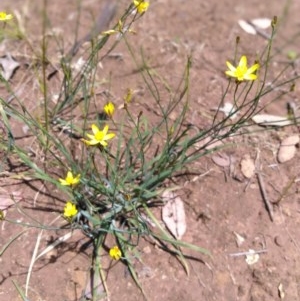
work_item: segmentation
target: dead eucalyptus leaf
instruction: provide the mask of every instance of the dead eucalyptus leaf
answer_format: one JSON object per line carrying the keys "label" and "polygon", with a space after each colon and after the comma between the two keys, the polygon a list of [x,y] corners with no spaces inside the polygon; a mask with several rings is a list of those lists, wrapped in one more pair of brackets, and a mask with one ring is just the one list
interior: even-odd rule
{"label": "dead eucalyptus leaf", "polygon": [[253,25],[249,24],[247,21],[243,20],[238,20],[238,23],[241,28],[247,33],[249,34],[256,35],[257,33]]}
{"label": "dead eucalyptus leaf", "polygon": [[194,144],[194,146],[197,150],[205,148],[205,149],[210,150],[219,147],[223,145],[223,143],[222,141],[217,139],[218,138],[207,137]]}
{"label": "dead eucalyptus leaf", "polygon": [[232,113],[235,111],[237,111],[237,108],[232,104],[228,102],[225,102],[223,107],[219,109],[221,110],[220,111],[224,113],[226,117],[227,116],[230,116],[231,121],[232,120],[236,118],[237,118],[238,112]]}
{"label": "dead eucalyptus leaf", "polygon": [[280,299],[284,299],[285,297],[285,293],[283,288],[283,284],[281,282],[278,287],[278,292]]}
{"label": "dead eucalyptus leaf", "polygon": [[284,146],[289,146],[294,145],[294,146],[300,142],[299,135],[294,135],[290,136],[282,140],[281,145]]}
{"label": "dead eucalyptus leaf", "polygon": [[231,161],[229,156],[225,154],[220,154],[212,156],[212,161],[217,165],[221,167],[226,167],[230,166]]}
{"label": "dead eucalyptus leaf", "polygon": [[[236,118],[238,114],[237,109],[234,105],[228,102],[225,102],[223,106],[224,107],[215,107],[210,110],[216,111],[223,112],[226,117],[230,116],[229,118],[232,120]],[[236,113],[233,113],[234,112]]]}
{"label": "dead eucalyptus leaf", "polygon": [[174,192],[166,191],[162,194],[162,198],[165,204],[162,209],[162,219],[166,226],[176,239],[181,239],[186,231],[186,219],[185,215],[184,204],[180,197],[177,196]]}
{"label": "dead eucalyptus leaf", "polygon": [[84,298],[87,300],[92,300],[96,297],[95,301],[96,300],[102,300],[106,295],[103,283],[98,271],[96,270],[90,269],[92,270],[88,271],[86,285],[84,293]]}
{"label": "dead eucalyptus leaf", "polygon": [[253,115],[252,120],[257,124],[263,126],[274,126],[281,127],[285,126],[290,125],[293,123],[289,118],[280,116],[265,114],[259,114],[254,116]]}
{"label": "dead eucalyptus leaf", "polygon": [[279,149],[277,159],[278,157],[278,162],[283,163],[292,159],[295,155],[297,150],[296,146],[299,142],[299,136],[297,135],[292,135],[294,136],[290,136],[282,140],[281,144]]}
{"label": "dead eucalyptus leaf", "polygon": [[14,72],[20,65],[10,54],[8,54],[5,56],[0,58],[0,64],[2,68],[1,73],[2,77],[7,81],[11,78]]}
{"label": "dead eucalyptus leaf", "polygon": [[37,256],[35,260],[36,260],[45,255],[49,252],[56,248],[59,244],[63,243],[69,239],[71,237],[72,237],[73,232],[69,232],[55,240],[54,242],[47,247],[38,255]]}
{"label": "dead eucalyptus leaf", "polygon": [[249,21],[241,20],[238,21],[239,26],[247,33],[250,34],[255,35],[262,32],[261,31],[260,29],[266,29],[270,27],[271,25],[271,21],[273,20],[266,18],[257,18]]}
{"label": "dead eucalyptus leaf", "polygon": [[257,27],[261,29],[266,29],[272,26],[271,25],[272,20],[268,18],[255,18],[250,21],[251,23],[252,24]]}
{"label": "dead eucalyptus leaf", "polygon": [[236,243],[238,247],[242,247],[240,246],[245,242],[245,238],[239,234],[235,232],[233,232],[236,238]]}
{"label": "dead eucalyptus leaf", "polygon": [[249,179],[254,175],[255,170],[255,166],[254,162],[250,156],[251,155],[247,154],[242,158],[240,165],[241,163],[241,171],[244,176]]}
{"label": "dead eucalyptus leaf", "polygon": [[22,200],[22,195],[20,191],[17,191],[10,193],[2,188],[0,188],[0,210],[2,210],[4,212],[10,207]]}

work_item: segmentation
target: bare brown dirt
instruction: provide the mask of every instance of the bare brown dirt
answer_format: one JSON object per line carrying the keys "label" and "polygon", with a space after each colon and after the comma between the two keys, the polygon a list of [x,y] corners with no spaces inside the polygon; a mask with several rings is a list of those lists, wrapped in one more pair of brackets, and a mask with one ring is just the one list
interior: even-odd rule
{"label": "bare brown dirt", "polygon": [[[182,179],[181,184],[185,184],[180,194],[185,203],[188,230],[182,239],[210,250],[212,257],[204,256],[188,251],[190,275],[186,274],[179,262],[171,255],[148,243],[141,241],[142,262],[136,263],[139,278],[150,300],[178,301],[221,300],[258,301],[283,299],[278,287],[282,285],[285,296],[284,300],[300,301],[300,254],[299,151],[288,163],[278,164],[276,155],[280,140],[291,133],[297,133],[297,128],[282,128],[270,131],[257,131],[258,127],[252,126],[252,135],[231,139],[233,146],[221,152],[232,159],[232,166],[222,168],[213,163],[211,155],[200,159],[193,165],[193,169],[201,173],[200,177]],[[273,76],[278,72],[280,64],[289,50],[299,50],[299,21],[300,1],[251,0],[247,1],[230,0],[220,1],[183,1],[159,0],[151,2],[150,10],[133,26],[137,33],[130,38],[137,54],[143,48],[145,55],[157,72],[175,87],[181,79],[187,56],[192,56],[190,103],[189,111],[190,122],[201,128],[209,126],[213,115],[211,108],[218,105],[227,83],[224,73],[225,61],[233,57],[236,37],[241,36],[238,53],[248,55],[252,62],[261,54],[266,44],[265,39],[245,33],[237,24],[238,20],[262,17],[271,18],[276,15],[282,20],[273,49],[280,51],[273,65]],[[86,284],[91,249],[87,244],[88,240],[80,233],[75,233],[73,237],[36,262],[30,280],[29,301],[53,300],[78,301]],[[10,246],[1,258],[0,300],[21,300],[12,281],[24,289],[30,262],[40,229],[30,229]],[[39,182],[33,182],[31,187],[25,183],[5,177],[5,172],[12,171],[2,158],[1,187],[10,192],[21,191],[23,198],[20,204],[39,221],[47,224],[56,218],[63,205],[63,198],[55,191],[57,200],[50,196],[51,187],[46,188]],[[144,81],[136,76],[135,67],[125,47],[119,46],[114,52],[121,55],[108,58],[102,62],[103,74],[99,79],[98,91],[109,88],[119,106],[128,87],[145,91]],[[65,52],[74,44],[77,12],[76,1],[54,1],[49,1],[47,12],[51,27],[63,33],[60,37]],[[111,301],[120,300],[144,300],[122,262],[111,262],[106,254],[104,260]],[[25,14],[24,25],[36,51],[40,51],[42,13],[42,1],[4,1],[0,9]],[[281,201],[273,205],[275,221],[271,221],[263,201],[257,177],[245,179],[240,172],[240,161],[246,153],[259,162],[267,196],[271,202]],[[26,66],[22,65],[13,78],[11,83],[20,88],[22,82],[29,80],[34,84],[21,92],[26,105],[37,111],[35,97],[39,95],[37,81],[29,77]],[[79,24],[79,37],[83,36],[91,27],[103,5],[103,1],[90,0],[82,2],[82,14]],[[0,45],[0,56],[10,53],[19,60],[26,61],[30,50],[25,42],[21,41],[6,41],[5,45]],[[265,112],[284,115],[286,111],[286,102],[292,100],[299,106],[299,86],[296,85],[295,91],[268,106]],[[23,228],[3,221],[0,230],[0,247]],[[244,256],[230,255],[250,250],[263,250],[257,263],[248,266]],[[44,231],[41,241],[40,250],[67,232],[61,231]],[[146,112],[150,94],[141,92],[136,104],[137,113],[141,108]],[[48,58],[54,62],[58,61],[59,51],[56,43],[49,43]],[[8,219],[21,218],[17,208],[10,208],[7,214]],[[53,78],[50,84],[53,91],[59,87],[57,78]],[[14,124],[15,132],[23,135],[19,125]],[[2,86],[0,90],[4,99],[8,94]],[[237,244],[238,235],[244,238],[244,243]],[[117,14],[119,14],[126,3],[122,1]],[[30,142],[24,138],[20,143],[26,144]],[[104,82],[110,76],[110,86]],[[100,107],[107,99],[102,98]]]}

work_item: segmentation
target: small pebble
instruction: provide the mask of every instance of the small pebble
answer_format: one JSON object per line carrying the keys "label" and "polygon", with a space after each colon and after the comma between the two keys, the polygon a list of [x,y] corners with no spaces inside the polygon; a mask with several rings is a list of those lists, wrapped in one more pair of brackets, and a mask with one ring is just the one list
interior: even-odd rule
{"label": "small pebble", "polygon": [[147,247],[143,248],[143,252],[146,254],[150,254],[151,253],[151,249],[150,246],[145,246]]}
{"label": "small pebble", "polygon": [[280,247],[282,247],[284,243],[281,237],[280,236],[276,236],[274,239],[275,244]]}

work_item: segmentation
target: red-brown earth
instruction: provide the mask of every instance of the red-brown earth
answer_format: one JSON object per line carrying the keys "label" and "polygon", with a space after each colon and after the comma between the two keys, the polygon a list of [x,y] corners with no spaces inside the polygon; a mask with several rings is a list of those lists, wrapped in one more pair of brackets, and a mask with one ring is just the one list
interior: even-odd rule
{"label": "red-brown earth", "polygon": [[[190,301],[234,300],[245,301],[282,300],[283,296],[279,291],[280,284],[285,294],[284,300],[300,301],[300,262],[299,235],[300,215],[299,190],[299,151],[289,162],[278,164],[277,153],[281,139],[299,130],[295,127],[266,130],[249,124],[249,135],[238,136],[230,140],[231,145],[219,152],[231,158],[232,164],[228,167],[220,167],[211,160],[212,154],[203,157],[193,164],[193,170],[199,171],[200,177],[179,180],[183,187],[179,194],[184,201],[187,220],[187,230],[183,240],[208,249],[212,253],[211,257],[187,250],[187,254],[201,260],[189,259],[190,276],[186,274],[179,262],[171,255],[144,241],[138,247],[142,254],[143,263],[137,263],[136,269],[149,300]],[[274,78],[281,69],[280,64],[287,59],[288,51],[300,51],[299,1],[276,1],[266,0],[184,1],[159,0],[151,2],[150,8],[134,26],[136,33],[129,38],[139,56],[141,46],[151,66],[174,87],[181,80],[187,57],[191,54],[189,122],[201,128],[209,126],[213,116],[212,108],[217,107],[229,80],[224,75],[226,60],[232,60],[235,51],[236,37],[240,36],[238,55],[247,54],[251,63],[261,55],[268,42],[260,36],[248,34],[239,27],[238,20],[278,16],[278,30],[273,47],[275,56],[270,67],[270,78]],[[73,237],[37,261],[34,265],[29,285],[28,300],[61,300],[72,301],[79,300],[86,283],[86,278],[90,265],[89,257],[92,249],[85,245],[87,239],[79,232],[75,232]],[[4,162],[4,157],[1,166],[1,188],[10,193],[22,193],[20,204],[28,214],[44,224],[48,224],[58,216],[63,208],[58,191],[51,191],[52,187],[45,188],[40,181],[33,182],[31,187],[24,182],[12,179],[12,173]],[[21,300],[12,280],[24,290],[30,262],[41,230],[32,228],[18,238],[1,257],[0,300]],[[59,32],[65,52],[71,47],[75,39],[76,18],[80,2],[82,7],[78,37],[88,32],[105,1],[53,1],[48,1],[47,9],[50,27]],[[127,88],[146,89],[145,84],[135,71],[135,67],[126,47],[121,43],[113,52],[122,55],[121,61],[112,56],[102,62],[103,89],[108,89],[104,79],[110,76],[110,89],[118,105],[122,105],[122,100]],[[14,1],[2,0],[0,9],[19,14],[31,44],[36,51],[40,51],[42,36],[42,0]],[[111,300],[144,300],[122,262],[112,262],[106,255],[104,262],[108,271],[107,282]],[[27,82],[19,96],[27,107],[35,111],[39,87],[33,71],[21,66],[11,80],[12,87],[17,89]],[[241,174],[240,161],[246,155],[259,162],[267,196],[271,202],[281,201],[277,204],[272,204],[275,220],[271,221],[264,203],[257,176],[247,179]],[[0,45],[0,57],[8,53],[21,62],[29,62],[33,53],[24,39],[3,41]],[[267,113],[285,115],[287,102],[292,101],[299,106],[299,86],[296,81],[295,90],[274,102],[263,111]],[[0,248],[24,228],[5,221],[1,225]],[[61,230],[42,232],[40,250],[67,232]],[[250,249],[263,250],[257,263],[250,265],[245,261],[245,256],[230,256]],[[55,64],[59,59],[59,50],[56,43],[50,43],[46,54]],[[148,109],[144,105],[152,100],[146,91],[136,102],[136,111]],[[6,218],[22,221],[23,217],[16,208],[12,207],[7,212]],[[58,75],[49,83],[53,93],[59,89]],[[18,123],[12,125],[16,135],[24,136]],[[127,2],[121,1],[115,19],[120,16]],[[261,107],[277,95],[275,91],[263,100]],[[0,89],[2,98],[7,97],[8,93],[3,84]],[[24,146],[32,142],[25,138],[17,142]],[[244,243],[237,244],[237,236],[244,237]],[[230,101],[234,91],[229,91],[226,100]],[[61,219],[60,225],[66,223]]]}

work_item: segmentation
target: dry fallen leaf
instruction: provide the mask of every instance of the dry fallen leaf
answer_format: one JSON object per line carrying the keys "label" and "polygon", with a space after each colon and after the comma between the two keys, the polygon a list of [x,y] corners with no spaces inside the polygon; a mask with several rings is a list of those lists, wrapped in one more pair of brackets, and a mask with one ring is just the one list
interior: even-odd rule
{"label": "dry fallen leaf", "polygon": [[222,141],[217,139],[218,138],[207,137],[194,144],[194,146],[197,150],[205,148],[205,149],[210,150],[216,148],[217,148],[223,145],[223,143]]}
{"label": "dry fallen leaf", "polygon": [[229,156],[225,154],[220,154],[212,156],[212,161],[217,165],[221,167],[226,167],[230,166],[231,160]]}
{"label": "dry fallen leaf", "polygon": [[255,26],[253,26],[246,21],[244,20],[239,20],[238,23],[241,28],[247,33],[249,34],[256,35],[257,32],[256,31],[254,27]]}
{"label": "dry fallen leaf", "polygon": [[82,71],[84,66],[85,66],[86,62],[81,56],[77,61],[78,62],[73,63],[71,66],[74,70],[78,71]]}
{"label": "dry fallen leaf", "polygon": [[65,242],[72,237],[73,232],[69,232],[64,235],[58,238],[52,243],[48,246],[38,255],[37,256],[35,260],[36,260],[50,252],[54,249],[60,244],[64,243]]}
{"label": "dry fallen leaf", "polygon": [[165,204],[162,209],[162,219],[165,224],[169,230],[174,236],[177,239],[181,239],[184,234],[186,231],[186,220],[184,206],[183,202],[180,197],[179,197],[173,192],[169,191],[165,191],[162,196],[162,198]]}
{"label": "dry fallen leaf", "polygon": [[106,294],[105,295],[105,291],[102,280],[100,276],[97,271],[93,270],[89,271],[88,270],[86,285],[84,293],[84,300],[94,300],[94,297],[97,296],[97,299],[95,300],[100,300],[104,298]]}
{"label": "dry fallen leaf", "polygon": [[287,126],[293,124],[292,120],[288,119],[290,118],[280,116],[265,114],[259,114],[252,117],[253,122],[254,122],[259,125],[264,126],[275,126],[280,127]]}
{"label": "dry fallen leaf", "polygon": [[270,27],[271,25],[272,20],[267,18],[257,18],[249,21],[241,20],[238,21],[239,26],[247,33],[250,34],[255,35],[257,34],[259,29],[266,29]]}
{"label": "dry fallen leaf", "polygon": [[285,295],[284,288],[283,290],[283,285],[281,282],[278,287],[278,291],[280,299],[284,299]]}
{"label": "dry fallen leaf", "polygon": [[235,232],[233,232],[236,238],[236,243],[239,248],[245,241],[245,238],[239,234]]}
{"label": "dry fallen leaf", "polygon": [[238,114],[238,111],[236,107],[232,104],[228,102],[225,102],[223,106],[224,107],[216,107],[212,108],[212,110],[222,112],[224,113],[226,117],[230,116],[231,121],[232,120],[236,118]]}
{"label": "dry fallen leaf", "polygon": [[250,156],[249,154],[246,154],[241,161],[241,171],[244,176],[249,179],[254,175],[255,170],[255,166],[254,162]]}
{"label": "dry fallen leaf", "polygon": [[271,25],[272,20],[268,18],[255,18],[250,21],[251,23],[252,24],[257,27],[262,29],[266,29],[272,26]]}
{"label": "dry fallen leaf", "polygon": [[8,192],[2,188],[0,188],[0,210],[2,210],[5,217],[6,210],[13,205],[18,202],[21,201],[22,197],[22,195],[20,191],[16,191],[11,193]]}
{"label": "dry fallen leaf", "polygon": [[283,163],[293,158],[295,154],[297,149],[296,146],[299,142],[299,136],[297,135],[293,135],[282,140],[278,153],[278,162]]}
{"label": "dry fallen leaf", "polygon": [[0,58],[0,64],[2,68],[1,73],[2,77],[7,81],[11,78],[14,72],[20,65],[10,54],[8,54],[5,56]]}

